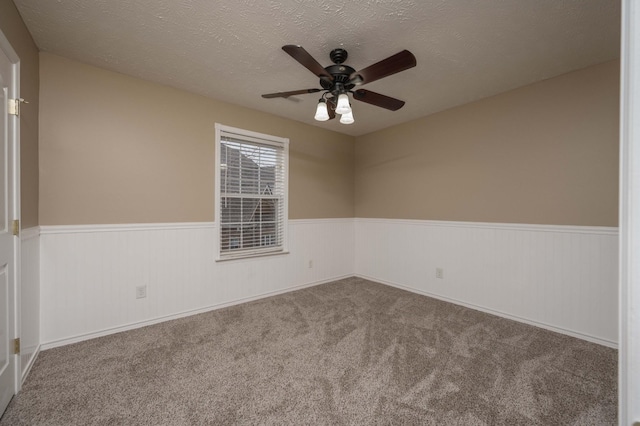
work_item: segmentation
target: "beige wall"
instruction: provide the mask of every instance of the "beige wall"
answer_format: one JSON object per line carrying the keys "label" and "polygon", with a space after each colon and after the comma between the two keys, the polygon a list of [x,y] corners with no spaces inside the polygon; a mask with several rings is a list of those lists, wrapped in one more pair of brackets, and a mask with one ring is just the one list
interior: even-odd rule
{"label": "beige wall", "polygon": [[355,214],[359,217],[570,225],[618,226],[618,170],[619,62],[613,61],[570,73],[361,137],[356,139]]}
{"label": "beige wall", "polygon": [[39,61],[38,50],[12,1],[8,0],[0,0],[0,29],[20,58],[20,95],[30,103],[22,106],[20,121],[21,146],[20,150],[21,160],[21,212],[22,228],[28,228],[38,225],[38,181],[38,125],[39,99]]}
{"label": "beige wall", "polygon": [[206,98],[182,91],[83,64],[51,54],[41,53],[40,178],[40,224],[45,225],[213,221],[214,214],[214,123],[290,138],[290,182],[289,217],[293,219],[350,217],[354,216],[353,181],[354,141],[352,137]]}
{"label": "beige wall", "polygon": [[516,223],[617,226],[619,62],[614,61],[580,70],[354,139],[350,137],[86,65],[46,53],[41,53],[40,223],[44,225],[108,223],[212,221],[213,217],[213,126],[215,122],[290,138],[290,218],[370,217]]}

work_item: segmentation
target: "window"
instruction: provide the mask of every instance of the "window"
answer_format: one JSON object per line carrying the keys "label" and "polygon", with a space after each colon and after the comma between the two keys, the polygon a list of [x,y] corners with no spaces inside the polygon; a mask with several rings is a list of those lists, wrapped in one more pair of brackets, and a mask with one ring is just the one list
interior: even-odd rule
{"label": "window", "polygon": [[216,124],[216,189],[215,206],[217,230],[218,260],[287,252],[287,226],[288,160],[288,139],[271,136]]}

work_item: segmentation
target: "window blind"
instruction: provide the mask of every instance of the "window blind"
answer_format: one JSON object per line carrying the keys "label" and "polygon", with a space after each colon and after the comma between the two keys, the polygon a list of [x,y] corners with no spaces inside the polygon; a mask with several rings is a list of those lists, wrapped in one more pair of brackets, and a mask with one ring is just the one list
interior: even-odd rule
{"label": "window blind", "polygon": [[287,158],[288,151],[286,141],[259,135],[221,129],[219,133],[218,177],[219,211],[219,254],[221,258],[240,257],[284,251],[286,234]]}

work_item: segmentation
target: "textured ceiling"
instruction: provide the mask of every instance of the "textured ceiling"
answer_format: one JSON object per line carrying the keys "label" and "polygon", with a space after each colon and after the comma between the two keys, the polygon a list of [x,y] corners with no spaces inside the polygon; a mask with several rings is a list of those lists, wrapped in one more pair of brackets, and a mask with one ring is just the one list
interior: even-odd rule
{"label": "textured ceiling", "polygon": [[[557,75],[619,57],[620,2],[616,0],[329,0],[225,0],[14,0],[38,47],[42,50],[90,64],[197,93],[210,97],[352,135],[361,135]],[[309,94],[283,99],[262,99],[260,94],[318,87],[318,78],[280,49],[285,44],[300,44],[324,66],[332,64],[327,53],[340,46],[349,52],[347,64],[358,70],[407,48],[417,57],[417,67],[360,87],[407,101],[403,108],[394,112],[356,101],[352,102],[356,123],[344,126],[336,120],[320,123],[312,120],[319,94]]]}

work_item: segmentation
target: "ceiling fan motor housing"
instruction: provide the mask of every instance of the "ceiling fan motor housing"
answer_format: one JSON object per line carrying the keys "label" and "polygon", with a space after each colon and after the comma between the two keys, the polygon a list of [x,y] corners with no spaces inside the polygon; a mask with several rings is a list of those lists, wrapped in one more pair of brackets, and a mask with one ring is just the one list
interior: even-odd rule
{"label": "ceiling fan motor housing", "polygon": [[331,51],[330,53],[330,57],[334,64],[323,68],[333,77],[333,81],[325,77],[320,77],[320,84],[324,89],[329,91],[336,96],[340,93],[343,93],[351,89],[356,85],[352,84],[345,84],[350,81],[350,77],[355,71],[355,69],[342,63],[347,59],[348,55],[346,50],[339,48]]}
{"label": "ceiling fan motor housing", "polygon": [[334,86],[338,84],[348,90],[349,90],[355,86],[352,84],[345,84],[349,82],[351,74],[355,72],[355,69],[346,65],[341,64],[331,65],[325,68],[326,71],[333,76],[333,82],[327,78],[322,78],[321,76],[320,82],[321,86],[326,90],[333,90]]}

